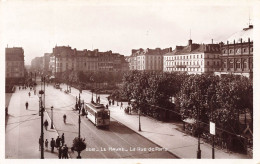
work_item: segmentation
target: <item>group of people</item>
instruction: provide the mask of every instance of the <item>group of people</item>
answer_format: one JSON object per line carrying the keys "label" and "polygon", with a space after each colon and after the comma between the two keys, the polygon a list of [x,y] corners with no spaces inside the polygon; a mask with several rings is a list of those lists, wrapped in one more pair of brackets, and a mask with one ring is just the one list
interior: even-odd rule
{"label": "group of people", "polygon": [[[63,158],[67,159],[68,157],[68,148],[66,144],[65,143],[65,139],[64,132],[61,137],[59,136],[58,135],[55,141],[54,138],[51,139],[50,144],[51,152],[54,153],[54,148],[56,148],[58,152],[58,155],[59,159]],[[44,143],[45,147],[45,150],[48,150],[48,146],[49,142],[47,138]],[[39,145],[40,143],[39,150],[41,147],[41,137],[39,140]]]}

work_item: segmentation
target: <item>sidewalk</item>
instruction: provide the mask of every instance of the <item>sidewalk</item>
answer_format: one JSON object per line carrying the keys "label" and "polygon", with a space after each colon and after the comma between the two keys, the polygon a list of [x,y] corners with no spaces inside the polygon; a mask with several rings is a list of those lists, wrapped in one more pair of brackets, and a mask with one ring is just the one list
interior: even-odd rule
{"label": "sidewalk", "polygon": [[[137,133],[141,135],[160,146],[168,149],[168,151],[174,154],[180,158],[196,158],[197,156],[198,143],[198,139],[177,130],[178,127],[173,123],[167,123],[156,120],[145,116],[141,116],[141,132],[138,131],[138,115],[129,115],[125,113],[123,109],[120,109],[120,102],[118,107],[116,102],[115,105],[109,106],[111,113],[111,117],[121,123],[128,127]],[[246,159],[248,158],[245,154],[231,153],[232,154],[227,153],[223,150],[217,149],[215,147],[215,159]],[[201,141],[201,157],[205,159],[212,159],[212,147],[208,144]],[[84,90],[81,95],[81,98],[85,100],[85,102],[90,102],[91,92]],[[101,103],[106,104],[108,103],[106,97],[109,95],[100,95]],[[71,90],[71,95],[78,97],[79,91],[72,87]],[[65,88],[65,84],[60,87]],[[125,102],[124,107],[128,104]],[[94,93],[94,100],[96,98]]]}
{"label": "sidewalk", "polygon": [[[29,89],[23,90],[19,90],[17,87],[16,92],[12,94],[12,98],[10,99],[8,117],[6,124],[5,135],[5,158],[12,159],[40,159],[41,155],[39,148],[40,127],[39,104],[39,99],[37,95],[31,94],[31,97],[28,96]],[[57,135],[56,130],[51,130],[49,125],[47,132],[44,128],[44,140],[48,139],[49,143],[48,145],[48,149],[44,149],[44,158],[59,158],[56,150],[55,149],[56,153],[51,153],[50,142],[51,138],[56,139]],[[47,119],[50,126],[50,119],[44,111],[44,120]],[[28,110],[25,109],[25,102],[28,101],[29,105]]]}

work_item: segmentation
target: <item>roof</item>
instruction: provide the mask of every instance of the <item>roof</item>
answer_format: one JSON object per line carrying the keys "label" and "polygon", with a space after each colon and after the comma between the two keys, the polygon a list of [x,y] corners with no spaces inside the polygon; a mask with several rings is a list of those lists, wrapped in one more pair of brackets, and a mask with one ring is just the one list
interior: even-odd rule
{"label": "roof", "polygon": [[204,53],[220,53],[220,48],[219,44],[196,44],[192,43],[191,45],[183,46],[176,46],[176,47],[173,52],[167,53],[163,56],[181,55],[191,54]]}
{"label": "roof", "polygon": [[253,40],[253,27],[251,24],[248,28],[244,28],[244,29],[235,33],[230,36],[227,40],[229,43],[233,43],[235,39],[236,44],[238,41],[240,44],[242,38],[242,42],[248,42],[248,39],[249,37],[252,42]]}

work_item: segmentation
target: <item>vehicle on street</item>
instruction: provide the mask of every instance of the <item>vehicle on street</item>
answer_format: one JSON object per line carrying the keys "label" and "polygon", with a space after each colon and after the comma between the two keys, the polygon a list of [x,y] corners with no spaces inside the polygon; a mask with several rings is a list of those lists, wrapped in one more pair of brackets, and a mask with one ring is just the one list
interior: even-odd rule
{"label": "vehicle on street", "polygon": [[85,108],[87,112],[87,117],[95,126],[100,127],[104,127],[109,128],[110,122],[110,110],[105,108],[106,107],[102,104],[89,103],[85,103]]}
{"label": "vehicle on street", "polygon": [[55,86],[54,86],[56,89],[60,89],[60,84],[55,84]]}

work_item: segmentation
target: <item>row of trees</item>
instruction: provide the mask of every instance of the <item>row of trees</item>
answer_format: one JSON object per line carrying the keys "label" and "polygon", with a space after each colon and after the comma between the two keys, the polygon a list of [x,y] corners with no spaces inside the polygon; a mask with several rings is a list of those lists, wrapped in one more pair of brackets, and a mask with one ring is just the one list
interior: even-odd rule
{"label": "row of trees", "polygon": [[89,89],[96,88],[94,87],[104,88],[104,87],[109,85],[115,87],[117,84],[122,83],[123,75],[124,72],[118,71],[110,71],[112,72],[104,71],[90,71],[86,72],[80,71],[73,71],[69,70],[63,73],[62,72],[61,79],[62,81],[68,83],[68,84],[79,85],[84,88],[86,87]]}
{"label": "row of trees", "polygon": [[[169,115],[169,112],[177,114],[183,119],[188,118],[198,119],[198,113],[200,121],[207,124],[211,121],[215,122],[217,126],[223,129],[226,129],[235,133],[239,134],[239,116],[249,111],[251,118],[250,124],[252,128],[253,108],[253,87],[252,80],[244,77],[229,75],[222,77],[207,74],[197,75],[189,75],[181,73],[146,72],[132,71],[125,74],[123,78],[123,85],[120,91],[121,95],[130,102],[134,100],[135,102],[135,108],[145,114],[160,118]],[[171,97],[174,97],[174,106],[171,102]]]}

